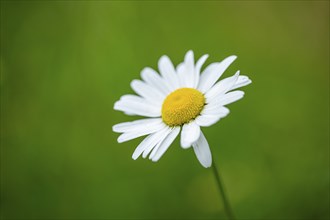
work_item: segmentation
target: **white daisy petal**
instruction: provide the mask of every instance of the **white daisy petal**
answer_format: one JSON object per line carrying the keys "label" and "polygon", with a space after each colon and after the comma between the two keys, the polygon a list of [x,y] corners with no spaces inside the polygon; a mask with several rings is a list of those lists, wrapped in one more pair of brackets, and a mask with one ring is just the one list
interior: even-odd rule
{"label": "white daisy petal", "polygon": [[232,88],[229,90],[234,90],[234,89],[242,87],[247,85],[253,82],[246,76],[242,75],[240,76],[239,76],[236,82]]}
{"label": "white daisy petal", "polygon": [[207,84],[205,83],[207,83],[206,79],[209,77],[206,77],[215,72],[216,72],[220,63],[219,62],[215,62],[210,64],[202,71],[197,89],[202,92],[205,93],[206,88],[205,90]]}
{"label": "white daisy petal", "polygon": [[156,134],[155,135],[153,142],[145,149],[142,156],[144,157],[142,158],[146,158],[151,151],[152,151],[150,157],[154,155],[157,150],[162,142],[168,135],[172,130],[172,129],[166,126],[165,128],[160,131]]}
{"label": "white daisy petal", "polygon": [[244,92],[242,91],[232,91],[234,92],[229,92],[223,95],[218,99],[213,102],[215,102],[220,105],[226,105],[234,102],[239,100],[240,99],[244,97]]}
{"label": "white daisy petal", "polygon": [[132,114],[149,117],[157,117],[161,116],[161,111],[160,107],[158,107],[148,102],[147,102],[143,99],[142,99],[138,101],[134,100],[120,100],[115,103],[114,108],[116,110],[118,110]]}
{"label": "white daisy petal", "polygon": [[142,153],[146,154],[144,156],[144,159],[150,152],[153,148],[158,143],[160,138],[163,136],[164,136],[164,131],[168,130],[168,128],[166,127],[157,132],[149,135],[138,145],[132,156],[132,157],[135,161]]}
{"label": "white daisy petal", "polygon": [[128,111],[124,111],[124,115],[125,114],[129,116],[134,116],[137,115]]}
{"label": "white daisy petal", "polygon": [[193,148],[196,156],[202,166],[206,168],[211,167],[212,163],[212,157],[208,142],[207,141],[203,133],[201,132],[199,139],[193,144]]}
{"label": "white daisy petal", "polygon": [[171,91],[170,87],[169,89],[168,87],[164,80],[161,77],[156,71],[148,67],[145,67],[141,72],[141,78],[147,83],[160,91],[165,95],[169,94]]}
{"label": "white daisy petal", "polygon": [[221,62],[214,65],[214,64],[208,68],[205,69],[200,78],[200,81],[197,89],[204,93],[208,91],[216,82],[221,76],[224,72],[229,66],[237,57],[235,56],[229,56]]}
{"label": "white daisy petal", "polygon": [[139,95],[150,101],[159,105],[161,105],[165,97],[166,96],[153,87],[140,80],[134,80],[131,82],[131,86],[134,91]]}
{"label": "white daisy petal", "polygon": [[154,133],[162,129],[166,126],[164,123],[160,123],[158,124],[150,125],[147,127],[142,128],[142,129],[126,132],[120,135],[117,140],[119,144],[120,143],[125,142],[136,138],[139,137]]}
{"label": "white daisy petal", "polygon": [[199,83],[197,87],[198,90],[205,94],[211,87],[209,89],[208,85],[209,85],[207,80],[208,78],[207,76],[215,73],[218,68],[218,67],[220,63],[212,63],[208,65],[201,74],[199,81]]}
{"label": "white daisy petal", "polygon": [[221,104],[222,103],[216,102],[219,100],[214,100],[211,102],[206,104],[203,109],[201,113],[201,115],[209,114],[206,112],[210,110],[217,109],[223,108],[228,109]]}
{"label": "white daisy petal", "polygon": [[148,104],[154,105],[156,108],[158,105],[154,103],[149,101],[144,98],[137,95],[129,94],[125,94],[127,95],[124,95],[120,97],[120,101],[125,102],[137,102],[144,103],[144,102]]}
{"label": "white daisy petal", "polygon": [[204,120],[199,118],[202,117],[209,115],[216,115],[222,117],[220,118],[226,117],[229,113],[230,112],[229,109],[217,103],[214,105],[206,105],[201,113],[201,114],[198,118],[203,121]]}
{"label": "white daisy petal", "polygon": [[[129,94],[128,94],[121,96],[121,97],[119,101],[125,103],[129,103],[133,104],[137,103],[137,102],[141,104],[145,103],[148,106],[153,106],[153,108],[157,108],[160,111],[162,104],[163,103],[157,102],[153,102],[145,99],[145,98],[135,95]],[[130,115],[137,115],[133,112],[127,111],[124,111],[124,112],[129,114]]]}
{"label": "white daisy petal", "polygon": [[184,59],[184,64],[186,72],[186,76],[185,77],[186,83],[185,83],[187,87],[194,88],[195,82],[194,65],[194,57],[193,50],[192,52],[191,50],[187,52]]}
{"label": "white daisy petal", "polygon": [[180,63],[177,67],[176,69],[179,81],[180,86],[182,87],[186,87],[188,86],[187,81],[188,75],[186,71],[185,65],[184,63]]}
{"label": "white daisy petal", "polygon": [[169,147],[178,135],[180,131],[180,127],[175,127],[171,132],[162,142],[154,155],[152,155],[150,159],[154,162],[157,162],[159,160]]}
{"label": "white daisy petal", "polygon": [[197,88],[199,83],[200,77],[200,71],[202,67],[209,55],[207,54],[205,55],[204,55],[197,61],[195,69],[195,77],[194,88]]}
{"label": "white daisy petal", "polygon": [[131,94],[127,94],[122,96],[121,95],[120,100],[125,101],[142,102],[146,101],[145,99],[139,96]]}
{"label": "white daisy petal", "polygon": [[193,121],[189,123],[184,125],[183,126],[181,134],[181,145],[183,149],[189,148],[192,144],[192,143],[196,142],[200,135],[200,126],[199,126]]}
{"label": "white daisy petal", "polygon": [[114,125],[112,129],[113,129],[114,132],[124,133],[122,132],[131,132],[131,131],[143,129],[144,127],[153,126],[153,125],[163,123],[161,118],[149,118],[147,119],[143,119],[137,120],[130,122],[125,122]]}
{"label": "white daisy petal", "polygon": [[168,57],[164,55],[159,59],[158,66],[159,70],[161,74],[168,83],[171,89],[174,90],[178,88],[179,86],[179,81],[174,67],[171,61]]}
{"label": "white daisy petal", "polygon": [[153,137],[158,133],[155,133],[148,135],[136,148],[132,156],[132,159],[136,160],[143,152],[148,146],[150,146],[151,141],[152,143],[152,137]]}
{"label": "white daisy petal", "polygon": [[226,93],[228,91],[233,87],[237,80],[239,75],[239,71],[237,71],[235,75],[224,79],[215,84],[205,95],[207,102],[211,101],[215,98],[222,94]]}
{"label": "white daisy petal", "polygon": [[218,122],[221,118],[226,117],[220,114],[208,114],[206,115],[202,115],[196,118],[195,121],[197,125],[204,127],[208,127]]}

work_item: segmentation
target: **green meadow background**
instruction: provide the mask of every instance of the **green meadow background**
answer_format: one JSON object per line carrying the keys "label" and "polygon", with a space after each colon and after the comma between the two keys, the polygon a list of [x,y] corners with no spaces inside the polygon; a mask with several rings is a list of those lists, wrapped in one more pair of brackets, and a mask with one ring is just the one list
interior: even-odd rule
{"label": "green meadow background", "polygon": [[254,83],[242,89],[246,92],[245,98],[229,106],[231,114],[214,126],[203,129],[208,140],[216,163],[222,175],[229,198],[238,219],[255,220],[310,220],[329,219],[329,1],[103,1],[1,1],[1,219],[225,219],[224,210],[211,169],[204,169],[196,159],[192,149],[182,150],[177,139],[159,162],[155,163],[145,159],[132,160],[131,155],[142,138],[121,144],[116,142],[118,135],[112,132],[112,126],[117,123],[137,119],[113,110],[114,103],[122,94],[131,93],[130,81],[140,77],[140,72],[146,65],[157,69],[157,62],[161,55],[167,54],[176,65],[183,60],[184,55],[189,49],[193,49],[197,58],[206,53],[211,54],[206,64],[219,61],[230,55],[238,55],[237,59],[223,76],[229,76],[240,70],[252,79]]}

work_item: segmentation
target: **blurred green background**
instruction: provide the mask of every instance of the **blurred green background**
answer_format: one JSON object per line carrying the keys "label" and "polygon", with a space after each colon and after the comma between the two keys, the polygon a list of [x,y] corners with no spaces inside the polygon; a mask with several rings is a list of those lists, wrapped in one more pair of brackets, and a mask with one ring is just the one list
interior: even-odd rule
{"label": "blurred green background", "polygon": [[137,119],[113,110],[113,104],[121,95],[132,92],[129,86],[130,81],[139,77],[140,71],[146,66],[156,67],[160,55],[167,54],[176,65],[181,62],[186,51],[193,48],[197,58],[206,53],[210,54],[207,64],[218,61],[232,54],[238,55],[238,60],[226,71],[225,76],[230,76],[238,69],[254,81],[251,85],[243,89],[246,93],[245,98],[229,106],[231,114],[214,126],[203,129],[212,149],[215,161],[220,170],[236,216],[240,219],[293,219],[329,219],[329,1],[218,1],[201,2],[195,1],[166,2],[150,1],[135,2],[131,1],[1,1],[1,218],[6,219],[160,219],[168,218],[185,219],[207,219],[226,218],[211,169],[204,169],[196,159],[192,149],[186,150],[181,149],[177,140],[158,163],[140,159],[133,161],[130,156],[142,138],[121,144],[116,143],[118,135],[112,132],[112,126],[117,123]]}

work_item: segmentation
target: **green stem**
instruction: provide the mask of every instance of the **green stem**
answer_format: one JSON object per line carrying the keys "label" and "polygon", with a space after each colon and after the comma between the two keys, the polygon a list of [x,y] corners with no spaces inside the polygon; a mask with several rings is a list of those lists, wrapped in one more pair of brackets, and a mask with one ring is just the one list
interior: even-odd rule
{"label": "green stem", "polygon": [[235,220],[235,218],[229,202],[225,192],[224,186],[221,180],[220,175],[216,166],[214,160],[213,161],[212,168],[220,193],[221,196],[224,204],[224,208],[226,213],[229,220]]}

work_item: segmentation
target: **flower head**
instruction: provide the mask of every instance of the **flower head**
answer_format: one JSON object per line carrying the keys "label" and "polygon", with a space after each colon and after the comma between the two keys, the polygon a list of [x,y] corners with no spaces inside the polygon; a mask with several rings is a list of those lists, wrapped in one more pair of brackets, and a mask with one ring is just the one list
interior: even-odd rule
{"label": "flower head", "polygon": [[211,152],[207,141],[200,128],[211,126],[229,114],[229,110],[225,106],[242,98],[244,95],[244,91],[231,91],[251,83],[251,80],[246,76],[239,75],[239,71],[234,75],[217,82],[221,76],[228,67],[236,58],[236,56],[230,56],[220,62],[213,63],[209,65],[201,72],[201,68],[209,55],[203,55],[195,65],[193,51],[188,51],[185,56],[184,61],[175,68],[170,60],[167,56],[163,56],[159,59],[158,66],[160,74],[148,67],[142,70],[141,75],[143,80],[132,80],[131,87],[138,95],[124,95],[114,104],[114,109],[121,111],[129,115],[144,116],[148,118],[118,124],[113,126],[113,132],[123,133],[118,138],[119,143],[125,142],[141,136],[146,136],[133,153],[133,159],[137,159],[141,154],[144,159],[149,155],[150,159],[155,162],[159,160],[179,134],[181,129],[181,135],[180,144],[182,148],[186,149],[192,146],[199,162],[206,168],[211,166],[212,162]]}

